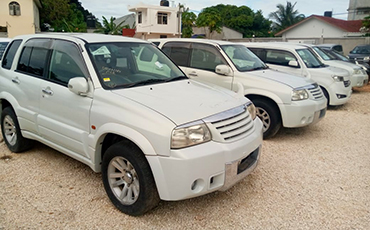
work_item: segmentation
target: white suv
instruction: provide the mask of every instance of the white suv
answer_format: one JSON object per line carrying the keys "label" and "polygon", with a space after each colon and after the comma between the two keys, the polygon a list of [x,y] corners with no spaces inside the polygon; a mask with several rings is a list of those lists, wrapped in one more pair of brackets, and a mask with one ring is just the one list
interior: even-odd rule
{"label": "white suv", "polygon": [[368,84],[368,76],[365,70],[358,65],[355,64],[350,62],[346,62],[339,60],[338,60],[328,52],[318,46],[312,45],[304,45],[312,49],[317,56],[321,62],[327,65],[347,70],[349,72],[351,81],[352,87],[363,87],[363,86]]}
{"label": "white suv", "polygon": [[250,43],[242,43],[253,52],[272,69],[312,79],[319,84],[328,100],[328,105],[336,106],[337,105],[341,105],[347,102],[350,98],[352,91],[349,72],[343,69],[327,66],[320,61],[311,49],[304,45],[285,42],[256,43],[252,42]]}
{"label": "white suv", "polygon": [[[256,116],[255,107],[248,99],[233,92],[220,87],[207,85],[188,79],[180,69],[155,46],[145,41],[117,36],[90,34],[46,34],[15,37],[9,45],[1,62],[0,75],[1,125],[5,143],[12,152],[20,152],[30,148],[33,140],[39,141],[88,165],[96,172],[102,172],[102,178],[107,194],[114,205],[121,211],[131,215],[140,215],[156,206],[160,200],[180,200],[198,196],[218,190],[223,191],[252,172],[258,163],[262,141],[262,123]],[[146,58],[157,60],[152,65],[143,64],[147,59],[139,60],[138,53],[145,54]]]}
{"label": "white suv", "polygon": [[313,81],[309,79],[278,72],[270,69],[256,56],[244,46],[239,44],[223,41],[216,41],[201,39],[152,39],[151,41],[158,46],[181,67],[186,74],[193,79],[200,81],[216,84],[223,87],[237,91],[239,83],[244,87],[244,95],[250,99],[255,105],[257,109],[257,113],[264,125],[264,138],[273,137],[281,127],[301,127],[315,123],[325,116],[327,102],[319,86]]}

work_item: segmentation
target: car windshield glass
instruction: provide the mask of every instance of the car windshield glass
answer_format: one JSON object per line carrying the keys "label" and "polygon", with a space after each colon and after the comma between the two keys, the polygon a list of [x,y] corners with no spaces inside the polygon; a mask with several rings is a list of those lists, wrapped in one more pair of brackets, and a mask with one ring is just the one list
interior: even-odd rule
{"label": "car windshield glass", "polygon": [[249,71],[264,69],[268,68],[256,55],[243,45],[222,45],[221,47],[233,63],[238,70],[242,72]]}
{"label": "car windshield glass", "polygon": [[9,42],[0,42],[0,61],[1,59],[6,47],[7,47],[8,43]]}
{"label": "car windshield glass", "polygon": [[324,49],[327,53],[329,53],[333,56],[335,56],[336,60],[349,61],[349,59],[343,55],[335,51]]}
{"label": "car windshield glass", "polygon": [[332,60],[336,60],[336,58],[328,52],[325,51],[325,50],[318,47],[312,47],[321,58],[326,61]]}
{"label": "car windshield glass", "polygon": [[104,88],[109,89],[134,87],[137,86],[162,83],[178,80],[187,79],[181,70],[156,47],[154,45],[145,43],[121,42],[116,42],[114,43],[91,43],[87,45],[87,50],[102,84]]}
{"label": "car windshield glass", "polygon": [[370,46],[356,46],[351,52],[351,53],[356,54],[370,54]]}
{"label": "car windshield glass", "polygon": [[298,49],[296,50],[299,55],[302,59],[305,64],[308,68],[318,68],[326,66],[314,55],[314,53],[309,49]]}

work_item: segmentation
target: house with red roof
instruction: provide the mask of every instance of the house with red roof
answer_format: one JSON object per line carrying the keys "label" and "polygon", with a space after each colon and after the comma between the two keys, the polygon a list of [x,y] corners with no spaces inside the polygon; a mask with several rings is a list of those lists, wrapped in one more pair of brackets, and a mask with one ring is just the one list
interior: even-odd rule
{"label": "house with red roof", "polygon": [[363,33],[359,31],[362,26],[362,20],[356,20],[348,21],[325,16],[311,15],[311,16],[275,34],[275,36],[282,36],[284,40],[295,39],[320,38],[339,38],[357,36],[361,36]]}

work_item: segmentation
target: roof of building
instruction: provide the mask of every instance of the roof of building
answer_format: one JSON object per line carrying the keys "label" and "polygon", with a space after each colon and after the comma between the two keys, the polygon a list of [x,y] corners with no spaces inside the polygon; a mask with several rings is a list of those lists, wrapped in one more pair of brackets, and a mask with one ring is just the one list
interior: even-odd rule
{"label": "roof of building", "polygon": [[126,15],[122,17],[118,18],[115,20],[114,21],[115,24],[118,25],[123,21],[122,26],[129,25],[130,28],[134,28],[136,23],[135,13],[131,13],[131,14]]}
{"label": "roof of building", "polygon": [[275,34],[276,36],[280,36],[284,33],[310,20],[315,19],[316,19],[331,25],[346,32],[360,32],[360,28],[362,27],[362,20],[354,20],[350,21],[338,19],[330,17],[321,16],[317,15],[310,15],[312,16],[308,17],[301,21]]}

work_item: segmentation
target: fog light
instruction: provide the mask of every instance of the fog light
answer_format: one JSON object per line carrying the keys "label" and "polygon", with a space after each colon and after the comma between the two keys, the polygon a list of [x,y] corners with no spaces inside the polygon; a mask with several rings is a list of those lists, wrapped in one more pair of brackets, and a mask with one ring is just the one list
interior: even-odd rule
{"label": "fog light", "polygon": [[306,122],[306,117],[303,117],[301,120],[301,124],[305,124]]}
{"label": "fog light", "polygon": [[339,99],[346,98],[347,96],[346,95],[338,94],[337,95],[338,100]]}
{"label": "fog light", "polygon": [[194,181],[191,185],[191,190],[196,193],[197,193],[203,190],[205,185],[205,184],[204,180],[200,179],[198,179]]}

